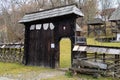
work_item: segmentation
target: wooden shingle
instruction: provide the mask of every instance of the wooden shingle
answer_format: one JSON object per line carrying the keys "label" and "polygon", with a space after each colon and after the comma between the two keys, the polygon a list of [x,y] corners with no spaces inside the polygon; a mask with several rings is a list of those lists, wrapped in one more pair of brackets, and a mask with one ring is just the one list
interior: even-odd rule
{"label": "wooden shingle", "polygon": [[103,25],[104,23],[104,21],[102,19],[98,18],[94,18],[94,19],[87,22],[88,25]]}
{"label": "wooden shingle", "polygon": [[73,14],[80,16],[84,16],[84,14],[75,6],[77,5],[67,5],[69,6],[65,6],[57,8],[50,9],[37,12],[26,14],[19,22],[21,23],[30,22],[38,20],[46,19],[56,17],[62,16],[66,15]]}

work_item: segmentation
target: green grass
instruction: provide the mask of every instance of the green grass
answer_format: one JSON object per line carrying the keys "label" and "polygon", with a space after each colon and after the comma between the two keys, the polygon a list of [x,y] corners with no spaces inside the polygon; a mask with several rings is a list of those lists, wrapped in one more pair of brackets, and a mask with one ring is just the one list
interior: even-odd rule
{"label": "green grass", "polygon": [[93,45],[106,46],[116,47],[120,47],[120,42],[115,42],[117,43],[113,42],[99,42],[97,41],[93,38],[87,38],[87,44],[89,45]]}
{"label": "green grass", "polygon": [[[31,66],[25,66],[21,64],[13,63],[6,63],[0,62],[0,75],[11,74],[11,75],[15,75],[20,73],[24,73],[34,71],[38,72],[37,71],[41,72],[48,71],[55,71],[52,69],[39,67]],[[64,76],[57,76],[52,78],[44,79],[42,80],[80,80],[78,79],[87,80],[114,80],[111,78],[104,78],[102,77],[98,79],[94,79],[92,76],[84,75],[80,75],[71,77],[63,75]],[[66,57],[67,59],[67,56]]]}
{"label": "green grass", "polygon": [[39,67],[31,66],[26,66],[21,64],[13,63],[6,63],[0,62],[0,75],[7,74],[13,74],[14,75],[15,74],[24,73],[32,71],[38,71],[42,72],[45,71],[49,71],[53,69]]}

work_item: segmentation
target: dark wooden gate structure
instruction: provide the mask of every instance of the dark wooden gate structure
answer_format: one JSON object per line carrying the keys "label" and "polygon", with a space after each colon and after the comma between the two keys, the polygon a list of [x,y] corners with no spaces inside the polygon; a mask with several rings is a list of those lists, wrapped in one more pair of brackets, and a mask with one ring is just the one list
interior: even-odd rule
{"label": "dark wooden gate structure", "polygon": [[[48,67],[54,68],[59,66],[59,58],[60,54],[59,43],[60,39],[64,37],[69,37],[71,40],[71,49],[73,49],[73,46],[75,42],[75,32],[76,22],[76,18],[84,16],[82,12],[75,6],[77,5],[66,5],[68,6],[64,6],[51,9],[47,10],[40,11],[26,14],[19,22],[24,24],[25,26],[25,35],[24,52],[24,63],[27,65],[34,65]],[[73,57],[72,54],[71,56]],[[71,60],[73,59],[72,57]]]}

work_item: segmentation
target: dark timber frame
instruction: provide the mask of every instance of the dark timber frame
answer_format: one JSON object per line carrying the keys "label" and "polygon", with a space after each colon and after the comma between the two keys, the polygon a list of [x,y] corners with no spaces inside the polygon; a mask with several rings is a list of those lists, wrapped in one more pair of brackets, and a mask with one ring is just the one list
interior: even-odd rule
{"label": "dark timber frame", "polygon": [[[54,67],[59,67],[60,48],[59,45],[60,47],[59,41],[64,37],[69,37],[71,41],[71,51],[72,52],[73,46],[75,42],[75,32],[76,22],[76,18],[84,16],[80,10],[75,6],[77,5],[67,5],[69,6],[64,6],[52,9],[46,10],[41,11],[28,14],[25,15],[19,22],[24,24],[25,26],[25,35],[24,52],[24,64],[29,65],[34,65],[47,67],[56,68]],[[36,26],[38,26],[36,25],[40,24],[39,31]],[[32,25],[34,25],[34,29],[30,30],[30,29]],[[72,53],[71,53],[71,63],[73,59]],[[51,25],[49,24],[52,24],[52,27],[55,29],[50,29]],[[44,25],[47,24],[49,25]],[[46,28],[48,29],[43,29]]]}

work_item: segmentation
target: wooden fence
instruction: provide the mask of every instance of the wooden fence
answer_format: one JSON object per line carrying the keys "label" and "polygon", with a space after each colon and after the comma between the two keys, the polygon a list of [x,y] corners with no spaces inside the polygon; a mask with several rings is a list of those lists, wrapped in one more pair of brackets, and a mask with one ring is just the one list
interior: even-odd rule
{"label": "wooden fence", "polygon": [[22,63],[23,59],[23,55],[24,49],[23,50],[24,44],[0,44],[0,61],[3,62],[17,62]]}

